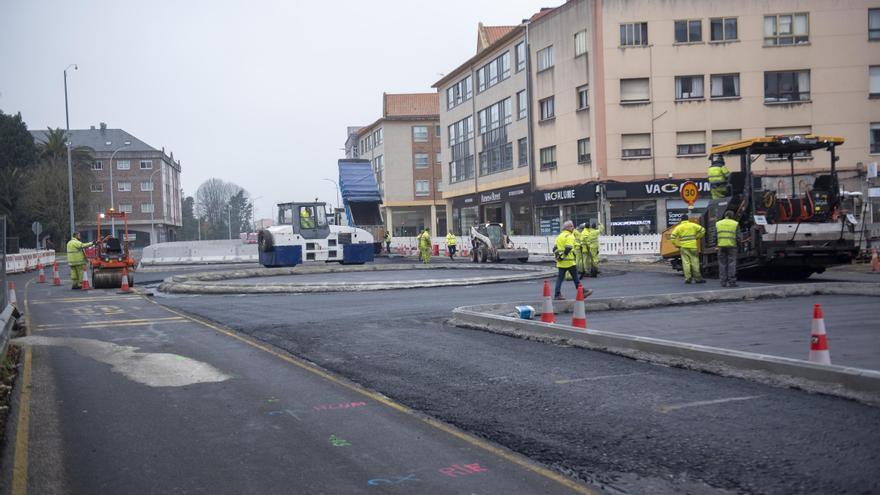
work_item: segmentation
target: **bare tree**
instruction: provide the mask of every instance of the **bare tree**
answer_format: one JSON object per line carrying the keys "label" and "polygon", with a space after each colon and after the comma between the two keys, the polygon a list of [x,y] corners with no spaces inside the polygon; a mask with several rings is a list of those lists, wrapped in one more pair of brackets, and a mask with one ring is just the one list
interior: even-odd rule
{"label": "bare tree", "polygon": [[197,189],[195,199],[195,211],[197,216],[207,223],[207,238],[219,239],[227,237],[227,210],[233,197],[240,194],[245,198],[249,197],[248,193],[238,185],[215,178],[211,178],[202,183]]}

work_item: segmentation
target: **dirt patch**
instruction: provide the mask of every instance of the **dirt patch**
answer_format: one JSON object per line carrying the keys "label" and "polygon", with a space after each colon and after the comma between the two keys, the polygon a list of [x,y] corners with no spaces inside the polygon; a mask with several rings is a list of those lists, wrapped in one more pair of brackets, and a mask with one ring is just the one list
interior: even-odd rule
{"label": "dirt patch", "polygon": [[10,411],[10,404],[13,387],[18,375],[18,363],[20,362],[21,350],[19,346],[10,345],[5,356],[0,364],[0,452],[5,444],[5,437],[6,425]]}

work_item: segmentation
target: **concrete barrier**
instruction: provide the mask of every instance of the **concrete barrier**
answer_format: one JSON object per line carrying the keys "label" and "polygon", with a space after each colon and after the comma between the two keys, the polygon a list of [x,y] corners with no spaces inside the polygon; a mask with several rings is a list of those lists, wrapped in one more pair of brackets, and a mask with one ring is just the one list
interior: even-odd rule
{"label": "concrete barrier", "polygon": [[141,266],[216,264],[254,262],[258,261],[257,245],[244,243],[240,240],[213,240],[209,241],[184,241],[153,244],[144,248],[141,259]]}

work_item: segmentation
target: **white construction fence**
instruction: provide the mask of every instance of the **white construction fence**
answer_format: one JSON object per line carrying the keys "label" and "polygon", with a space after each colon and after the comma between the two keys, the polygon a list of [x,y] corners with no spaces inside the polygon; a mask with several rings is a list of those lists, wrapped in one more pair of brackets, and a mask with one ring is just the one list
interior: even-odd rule
{"label": "white construction fence", "polygon": [[[647,235],[613,236],[600,236],[599,240],[600,250],[600,255],[660,255],[661,234],[649,234]],[[510,236],[511,240],[516,247],[526,247],[531,255],[543,255],[550,256],[557,236]],[[416,254],[418,250],[418,241],[416,237],[392,237],[392,253],[404,255]],[[458,236],[457,241],[457,252],[462,255],[469,252],[472,245],[470,236]],[[440,252],[446,252],[446,237],[433,237],[433,244],[438,246]]]}
{"label": "white construction fence", "polygon": [[37,270],[39,265],[50,266],[55,262],[55,251],[48,250],[22,249],[19,254],[6,254],[6,273],[22,273]]}

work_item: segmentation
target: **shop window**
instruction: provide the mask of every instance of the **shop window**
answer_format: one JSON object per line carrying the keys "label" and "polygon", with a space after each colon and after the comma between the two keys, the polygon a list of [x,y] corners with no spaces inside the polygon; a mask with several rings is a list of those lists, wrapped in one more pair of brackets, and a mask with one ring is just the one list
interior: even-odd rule
{"label": "shop window", "polygon": [[616,200],[611,202],[610,207],[611,218],[610,219],[610,235],[632,235],[651,234],[656,233],[656,216],[657,208],[655,200],[633,201],[626,201]]}

